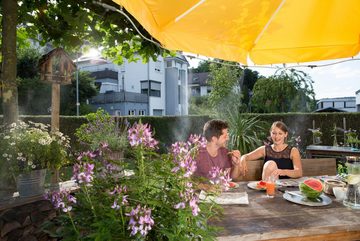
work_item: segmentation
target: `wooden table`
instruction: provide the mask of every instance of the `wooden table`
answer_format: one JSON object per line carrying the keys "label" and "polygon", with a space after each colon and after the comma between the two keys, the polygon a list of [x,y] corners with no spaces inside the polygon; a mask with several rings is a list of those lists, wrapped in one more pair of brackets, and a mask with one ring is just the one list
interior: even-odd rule
{"label": "wooden table", "polygon": [[360,210],[354,210],[347,208],[337,201],[333,201],[329,206],[315,207],[305,206],[293,203],[282,198],[283,193],[277,190],[276,198],[266,198],[265,191],[252,190],[246,187],[246,182],[241,182],[238,191],[246,191],[249,196],[249,205],[223,205],[224,215],[220,220],[211,223],[217,226],[225,229],[219,233],[218,240],[244,240],[248,241],[255,240],[319,240],[360,240]]}
{"label": "wooden table", "polygon": [[344,147],[328,146],[314,145],[310,145],[306,147],[306,154],[307,158],[322,157],[336,157],[355,156],[360,156],[360,150],[355,150],[350,147]]}

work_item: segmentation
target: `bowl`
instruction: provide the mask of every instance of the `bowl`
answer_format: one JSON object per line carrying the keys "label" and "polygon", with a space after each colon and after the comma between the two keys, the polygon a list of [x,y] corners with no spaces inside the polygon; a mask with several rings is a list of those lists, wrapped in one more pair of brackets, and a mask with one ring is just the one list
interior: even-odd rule
{"label": "bowl", "polygon": [[340,201],[344,200],[347,190],[347,188],[345,187],[333,187],[333,192],[336,198],[336,200]]}
{"label": "bowl", "polygon": [[334,195],[333,190],[334,187],[345,187],[346,185],[346,183],[342,181],[334,179],[326,179],[324,182],[324,192],[327,194]]}

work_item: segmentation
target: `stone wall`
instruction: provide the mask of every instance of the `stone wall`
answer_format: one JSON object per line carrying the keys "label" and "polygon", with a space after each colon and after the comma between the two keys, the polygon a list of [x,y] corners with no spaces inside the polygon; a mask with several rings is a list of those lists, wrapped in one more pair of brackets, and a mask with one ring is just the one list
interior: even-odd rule
{"label": "stone wall", "polygon": [[1,227],[0,241],[54,241],[57,239],[49,237],[46,233],[42,231],[41,226],[45,221],[50,220],[56,217],[56,212],[53,208],[50,202],[45,200],[40,200],[42,201],[38,201],[6,209],[0,211],[0,229]]}

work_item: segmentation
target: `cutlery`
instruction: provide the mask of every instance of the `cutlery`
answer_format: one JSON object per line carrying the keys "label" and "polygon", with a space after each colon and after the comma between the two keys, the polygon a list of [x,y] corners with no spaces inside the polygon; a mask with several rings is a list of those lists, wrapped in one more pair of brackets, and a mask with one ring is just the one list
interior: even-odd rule
{"label": "cutlery", "polygon": [[306,198],[304,196],[298,193],[297,193],[290,191],[285,191],[285,193],[287,193],[293,196],[297,196],[302,198]]}

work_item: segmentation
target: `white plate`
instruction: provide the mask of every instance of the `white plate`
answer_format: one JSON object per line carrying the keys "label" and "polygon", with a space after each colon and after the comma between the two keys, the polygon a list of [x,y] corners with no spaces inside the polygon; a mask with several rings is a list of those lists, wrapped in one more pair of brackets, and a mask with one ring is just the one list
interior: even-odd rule
{"label": "white plate", "polygon": [[321,194],[320,197],[317,198],[316,201],[310,200],[305,197],[305,195],[304,197],[300,191],[293,191],[291,192],[296,194],[296,195],[286,192],[283,194],[283,198],[291,202],[293,202],[299,204],[310,206],[323,206],[328,205],[332,203],[332,201],[329,197],[324,194]]}
{"label": "white plate", "polygon": [[276,181],[276,185],[278,186],[289,187],[297,187],[299,186],[299,182],[298,180],[290,179],[280,179]]}
{"label": "white plate", "polygon": [[259,181],[251,181],[253,182],[249,182],[247,185],[247,187],[251,188],[249,189],[260,190],[266,190],[266,188],[259,188],[258,189],[257,184]]}

